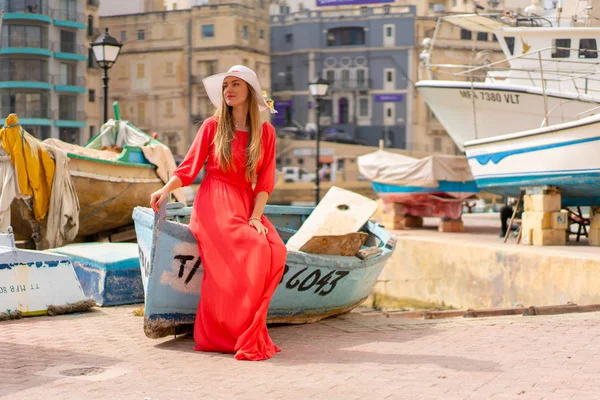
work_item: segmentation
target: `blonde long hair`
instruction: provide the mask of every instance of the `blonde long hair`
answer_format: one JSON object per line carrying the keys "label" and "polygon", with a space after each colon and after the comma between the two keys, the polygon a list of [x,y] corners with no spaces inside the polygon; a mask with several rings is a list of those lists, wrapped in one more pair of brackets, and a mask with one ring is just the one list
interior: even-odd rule
{"label": "blonde long hair", "polygon": [[[223,94],[221,105],[216,111],[215,115],[218,121],[216,134],[213,143],[215,146],[215,152],[219,166],[225,171],[236,168],[233,162],[232,142],[235,135],[232,108],[226,104]],[[247,162],[246,160],[245,176],[248,181],[253,181],[256,176],[257,168],[261,153],[261,127],[260,114],[254,91],[250,85],[246,83],[249,91],[247,99],[248,113],[246,117],[248,124],[248,129],[249,137],[246,152]]]}

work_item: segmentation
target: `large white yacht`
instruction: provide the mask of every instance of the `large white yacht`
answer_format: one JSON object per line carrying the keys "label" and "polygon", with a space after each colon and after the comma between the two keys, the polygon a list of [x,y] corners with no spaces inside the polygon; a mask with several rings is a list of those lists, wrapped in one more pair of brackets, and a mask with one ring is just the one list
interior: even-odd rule
{"label": "large white yacht", "polygon": [[[600,103],[600,83],[598,46],[600,39],[600,28],[580,25],[590,25],[585,17],[574,15],[568,16],[557,14],[557,10],[552,10],[541,16],[535,16],[538,6],[534,4],[529,16],[522,18],[493,18],[475,14],[444,17],[438,21],[437,34],[441,23],[446,22],[474,32],[490,32],[496,35],[505,57],[502,61],[476,66],[439,65],[434,63],[436,40],[443,41],[435,36],[422,56],[420,66],[423,78],[416,85],[418,91],[460,149],[466,141],[488,138],[504,134],[523,131],[576,120],[594,113],[595,106]],[[448,80],[437,79],[444,68],[453,71]],[[585,9],[589,14],[590,6]]]}

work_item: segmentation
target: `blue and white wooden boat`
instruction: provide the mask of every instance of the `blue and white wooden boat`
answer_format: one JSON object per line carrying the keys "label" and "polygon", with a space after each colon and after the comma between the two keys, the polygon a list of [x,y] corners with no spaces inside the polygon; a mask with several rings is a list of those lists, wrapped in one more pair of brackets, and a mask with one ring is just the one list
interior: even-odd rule
{"label": "blue and white wooden boat", "polygon": [[[157,338],[175,333],[179,326],[193,324],[199,300],[203,271],[196,240],[186,225],[192,208],[177,208],[163,209],[160,216],[150,208],[136,207],[133,213],[140,254],[140,263],[145,294],[144,331],[149,338]],[[272,299],[268,312],[268,323],[308,323],[349,311],[363,302],[369,294],[385,264],[395,248],[395,238],[376,224],[368,222],[363,229],[370,234],[365,246],[370,248],[373,255],[362,260],[356,257],[317,255],[288,249],[284,275]],[[310,207],[266,206],[265,213],[277,229],[285,242],[295,233],[312,211]]]}
{"label": "blue and white wooden boat", "polygon": [[461,156],[438,155],[436,154],[420,159],[380,149],[375,152],[358,157],[358,164],[360,173],[371,182],[373,189],[385,203],[397,203],[405,206],[405,213],[415,216],[457,219],[461,217],[463,201],[474,197],[479,191],[469,168],[466,158]]}
{"label": "blue and white wooden boat", "polygon": [[71,260],[86,297],[93,298],[98,306],[109,306],[140,303],[144,303],[144,292],[141,278],[138,247],[136,243],[82,243],[72,244],[50,250],[52,252],[67,256]]}
{"label": "blue and white wooden boat", "polygon": [[86,299],[69,258],[64,256],[47,252],[24,250],[16,248],[13,233],[0,233],[0,313],[20,311],[24,316],[46,315],[49,306],[62,306],[82,302]]}
{"label": "blue and white wooden boat", "polygon": [[479,188],[497,194],[505,196],[518,197],[522,189],[528,187],[548,185],[557,186],[561,191],[562,206],[594,206],[600,204],[600,115],[594,115],[579,120],[536,129],[503,135],[490,138],[465,142],[465,148],[470,168]]}

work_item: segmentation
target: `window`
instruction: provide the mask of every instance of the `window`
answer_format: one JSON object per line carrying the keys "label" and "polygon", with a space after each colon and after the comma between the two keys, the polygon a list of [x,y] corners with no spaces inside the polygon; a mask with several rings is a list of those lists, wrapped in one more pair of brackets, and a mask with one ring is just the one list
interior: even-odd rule
{"label": "window", "polygon": [[347,69],[343,69],[341,72],[341,82],[345,87],[349,87],[351,83],[350,80],[350,71]]}
{"label": "window", "polygon": [[172,115],[173,115],[173,102],[171,101],[167,101],[165,107],[165,114],[169,116]]}
{"label": "window", "polygon": [[285,40],[288,44],[293,42],[293,34],[286,34],[285,36]]}
{"label": "window", "polygon": [[60,73],[58,79],[58,85],[75,85],[75,65],[67,63],[60,63]]}
{"label": "window", "polygon": [[0,95],[0,115],[7,115],[11,113],[16,113],[23,118],[49,118],[49,93],[37,93],[31,92],[27,93],[17,92],[9,92],[3,91]]}
{"label": "window", "polygon": [[505,41],[509,51],[511,55],[514,55],[515,37],[505,37]]}
{"label": "window", "polygon": [[242,35],[243,39],[249,39],[249,35],[248,26],[244,25],[242,28]]}
{"label": "window", "polygon": [[435,137],[434,139],[433,148],[434,152],[441,152],[442,148],[442,141],[440,137]]}
{"label": "window", "polygon": [[91,102],[95,102],[95,90],[93,89],[89,89],[88,94],[88,101]]}
{"label": "window", "polygon": [[304,159],[302,158],[298,158],[297,161],[298,164],[300,165],[304,165]]}
{"label": "window", "polygon": [[87,32],[87,36],[91,36],[90,37],[94,35],[94,28],[93,17],[92,15],[88,15]]}
{"label": "window", "polygon": [[553,39],[553,47],[552,58],[569,58],[570,56],[571,39]]}
{"label": "window", "polygon": [[331,117],[332,113],[332,100],[330,99],[322,99],[321,102],[321,115],[325,117]]}
{"label": "window", "polygon": [[198,61],[197,65],[198,67],[199,72],[201,76],[208,76],[213,75],[217,73],[217,61],[215,60],[209,60],[207,61]]}
{"label": "window", "polygon": [[579,47],[579,53],[578,58],[598,58],[597,46],[596,39],[581,39]]}
{"label": "window", "polygon": [[95,134],[95,129],[96,127],[91,125],[90,127],[89,125],[89,139],[90,139],[94,138]]}
{"label": "window", "polygon": [[359,69],[357,70],[356,71],[356,84],[357,88],[361,89],[362,88],[367,88],[366,85],[366,80],[365,75],[366,77],[366,71],[363,69]]}
{"label": "window", "polygon": [[142,41],[145,40],[145,30],[142,29],[137,31],[137,39],[138,41]]}
{"label": "window", "polygon": [[77,97],[72,95],[59,95],[59,120],[76,120],[76,113]]}
{"label": "window", "polygon": [[386,113],[387,117],[392,117],[392,110],[391,108],[387,108]]}
{"label": "window", "polygon": [[49,82],[48,75],[48,64],[47,60],[31,59],[2,58],[4,59],[0,59],[0,81],[26,81]]}
{"label": "window", "polygon": [[395,37],[394,33],[395,27],[393,24],[387,24],[385,25],[384,26],[384,35],[383,42],[384,46],[394,46],[395,44]]}
{"label": "window", "polygon": [[259,32],[259,39],[264,39],[264,31],[262,28]]}
{"label": "window", "polygon": [[61,8],[59,14],[59,19],[67,20],[72,21],[77,21],[77,0],[61,0],[60,4]]}
{"label": "window", "polygon": [[59,139],[64,142],[68,143],[77,144],[78,142],[79,133],[79,129],[77,128],[61,128],[59,132]]}
{"label": "window", "polygon": [[327,34],[327,46],[336,46],[359,45],[365,45],[365,41],[366,41],[364,28],[360,27],[348,27],[344,28],[334,28],[329,30]]}
{"label": "window", "polygon": [[368,117],[369,115],[369,99],[367,98],[360,98],[359,101],[359,116],[364,117]]}
{"label": "window", "polygon": [[387,71],[386,74],[386,82],[393,82],[393,71]]}
{"label": "window", "polygon": [[494,34],[492,34],[492,41],[494,42],[498,42],[498,39],[496,35]]}
{"label": "window", "polygon": [[76,53],[76,32],[71,31],[60,30],[60,51],[66,53]]}
{"label": "window", "polygon": [[213,37],[215,36],[214,29],[214,24],[211,24],[207,25],[202,25],[201,29],[202,31],[202,37],[205,38]]}
{"label": "window", "polygon": [[486,32],[478,32],[477,35],[477,41],[488,41],[488,33]]}
{"label": "window", "polygon": [[120,40],[122,43],[126,41],[127,39],[127,32],[125,31],[121,31],[120,34]]}
{"label": "window", "polygon": [[166,74],[168,75],[172,75],[173,73],[173,63],[172,61],[168,61],[166,64]]}
{"label": "window", "polygon": [[327,69],[325,79],[330,83],[328,84],[333,85],[335,81],[335,71],[333,70],[328,70]]}
{"label": "window", "polygon": [[25,47],[48,48],[47,37],[47,30],[37,26],[11,25],[5,23],[2,29],[2,47]]}
{"label": "window", "polygon": [[264,5],[265,6],[264,0],[259,0],[259,8],[264,9]]}
{"label": "window", "polygon": [[461,28],[460,35],[460,39],[463,40],[471,40],[472,38],[472,32],[468,30],[462,29]]}
{"label": "window", "polygon": [[145,124],[145,103],[141,102],[137,104],[137,118],[140,122],[140,124]]}
{"label": "window", "polygon": [[145,78],[145,65],[142,63],[138,63],[137,66],[137,70],[136,77],[137,79],[141,79]]}

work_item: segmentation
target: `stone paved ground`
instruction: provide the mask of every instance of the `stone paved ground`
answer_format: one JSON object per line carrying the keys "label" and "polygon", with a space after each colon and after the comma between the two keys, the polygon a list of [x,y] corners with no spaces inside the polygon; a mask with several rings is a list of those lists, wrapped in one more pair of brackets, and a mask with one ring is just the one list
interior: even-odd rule
{"label": "stone paved ground", "polygon": [[[85,314],[54,317],[41,317],[0,323],[0,397],[14,399],[215,399],[289,399],[293,398],[348,399],[600,399],[600,340],[600,313],[571,314],[539,317],[501,317],[482,319],[413,320],[373,313],[354,313],[309,325],[272,327],[271,335],[283,351],[270,360],[262,362],[240,362],[227,355],[192,352],[193,341],[190,337],[167,338],[159,340],[146,339],[142,331],[142,318],[131,315],[134,307],[95,309]],[[95,368],[96,375],[77,376],[80,368]]]}

